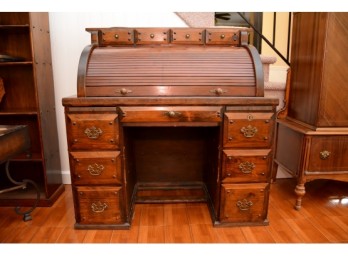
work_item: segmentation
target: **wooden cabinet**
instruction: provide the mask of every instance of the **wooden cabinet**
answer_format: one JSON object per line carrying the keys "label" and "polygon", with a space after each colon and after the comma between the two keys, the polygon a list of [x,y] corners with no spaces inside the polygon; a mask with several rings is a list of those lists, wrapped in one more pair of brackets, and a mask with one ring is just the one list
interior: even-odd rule
{"label": "wooden cabinet", "polygon": [[[56,121],[56,116],[52,69],[48,13],[30,13],[26,12],[14,13],[9,12],[0,14],[0,75],[5,93],[0,103],[0,125],[28,125],[31,146],[27,152],[17,156],[11,161],[10,166],[11,173],[17,180],[30,179],[37,183],[41,193],[39,206],[51,206],[64,189],[61,176],[60,162]],[[0,206],[7,206],[18,205],[25,206],[31,206],[36,198],[36,191],[29,189],[0,195]],[[5,175],[5,166],[0,166],[1,186],[5,186],[9,183]]]}
{"label": "wooden cabinet", "polygon": [[263,98],[263,79],[260,59],[251,46],[247,46],[242,31],[233,29],[151,28],[132,29],[124,28],[89,29],[93,45],[85,48],[81,56],[77,87],[77,97],[69,97],[62,99],[65,111],[68,145],[76,221],[75,228],[84,229],[125,229],[131,226],[135,203],[206,202],[209,208],[213,226],[267,225],[270,173],[273,156],[275,113],[278,99]]}
{"label": "wooden cabinet", "polygon": [[278,121],[278,139],[276,157],[276,165],[280,164],[292,175],[297,178],[297,185],[295,191],[297,195],[296,209],[300,209],[303,195],[305,194],[305,184],[314,179],[331,179],[348,181],[348,168],[347,164],[348,154],[347,138],[348,134],[348,107],[347,103],[348,95],[348,67],[347,62],[348,50],[347,39],[348,13],[326,13],[294,13],[294,17],[291,56],[291,74],[288,115],[286,119]]}

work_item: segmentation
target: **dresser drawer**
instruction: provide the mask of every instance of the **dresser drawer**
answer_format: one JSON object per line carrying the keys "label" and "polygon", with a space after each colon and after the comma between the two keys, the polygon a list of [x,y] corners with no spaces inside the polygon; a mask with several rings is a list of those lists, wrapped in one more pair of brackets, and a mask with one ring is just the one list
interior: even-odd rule
{"label": "dresser drawer", "polygon": [[240,31],[238,30],[217,29],[216,29],[207,29],[206,32],[206,44],[219,45],[239,45],[240,43]]}
{"label": "dresser drawer", "polygon": [[259,148],[270,148],[273,139],[274,121],[274,113],[241,113],[227,112],[224,116],[224,135],[223,141],[224,147],[233,147],[244,148],[248,147]]}
{"label": "dresser drawer", "polygon": [[313,136],[311,139],[311,143],[309,156],[308,167],[308,171],[323,171],[327,172],[344,171],[348,172],[348,136]]}
{"label": "dresser drawer", "polygon": [[114,151],[112,152],[70,152],[71,173],[73,182],[77,185],[88,184],[121,184],[121,160],[119,151]]}
{"label": "dresser drawer", "polygon": [[186,43],[193,44],[204,44],[204,39],[203,41],[204,35],[204,30],[202,29],[196,28],[198,29],[190,28],[189,30],[185,28],[183,29],[177,28],[172,30],[172,43],[175,44],[188,44]]}
{"label": "dresser drawer", "polygon": [[270,162],[272,157],[271,154],[271,150],[223,150],[223,162],[222,181],[223,183],[244,182],[267,182],[270,175]]}
{"label": "dresser drawer", "polygon": [[256,184],[223,184],[221,190],[221,203],[220,218],[222,223],[227,222],[263,222],[267,217],[268,202],[269,192],[269,184],[265,183],[258,183]]}
{"label": "dresser drawer", "polygon": [[78,113],[74,114],[67,114],[67,134],[69,145],[70,150],[91,150],[89,149],[98,150],[98,149],[105,150],[114,150],[118,148],[119,141],[118,114],[85,114]]}
{"label": "dresser drawer", "polygon": [[121,122],[181,122],[222,122],[221,113],[221,107],[215,107],[193,106],[170,106],[168,107],[120,107],[122,115]]}
{"label": "dresser drawer", "polygon": [[118,29],[102,29],[100,33],[101,40],[98,40],[101,42],[100,45],[125,45],[134,44],[134,33],[132,29],[120,28],[116,28]]}
{"label": "dresser drawer", "polygon": [[145,44],[159,44],[168,43],[169,39],[168,38],[170,34],[169,30],[161,28],[162,29],[156,28],[145,28],[141,29],[137,29],[135,33],[136,38],[136,42],[138,45]]}
{"label": "dresser drawer", "polygon": [[121,187],[101,187],[97,188],[89,187],[77,187],[77,194],[79,211],[78,215],[81,220],[76,221],[81,224],[115,224],[124,223],[123,219],[121,197]]}

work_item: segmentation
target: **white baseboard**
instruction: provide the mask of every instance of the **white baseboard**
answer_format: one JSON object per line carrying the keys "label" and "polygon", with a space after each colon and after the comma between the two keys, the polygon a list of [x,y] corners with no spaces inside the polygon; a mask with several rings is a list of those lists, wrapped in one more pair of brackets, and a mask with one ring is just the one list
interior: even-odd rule
{"label": "white baseboard", "polygon": [[66,171],[62,171],[62,178],[63,184],[71,184],[71,182],[70,171],[68,170]]}

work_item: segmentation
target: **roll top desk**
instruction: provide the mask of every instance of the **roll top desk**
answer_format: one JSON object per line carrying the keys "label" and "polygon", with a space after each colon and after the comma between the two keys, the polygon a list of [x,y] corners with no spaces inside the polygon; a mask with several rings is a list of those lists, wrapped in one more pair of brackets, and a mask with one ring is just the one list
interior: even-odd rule
{"label": "roll top desk", "polygon": [[230,29],[173,28],[89,28],[92,43],[82,51],[78,71],[77,96],[62,98],[65,111],[68,145],[76,223],[75,229],[128,229],[131,225],[135,203],[207,202],[214,226],[268,225],[267,217],[274,139],[275,113],[278,99],[264,98],[263,71],[259,55],[254,47],[247,44],[248,31]]}

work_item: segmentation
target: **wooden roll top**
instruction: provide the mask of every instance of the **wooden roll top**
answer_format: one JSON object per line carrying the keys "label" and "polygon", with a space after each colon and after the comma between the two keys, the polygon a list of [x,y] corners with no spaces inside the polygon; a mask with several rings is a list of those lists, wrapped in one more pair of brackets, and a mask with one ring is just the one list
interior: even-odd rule
{"label": "wooden roll top", "polygon": [[232,29],[194,29],[190,28],[170,29],[147,28],[139,29],[115,28],[113,29],[86,29],[92,33],[92,45],[86,47],[80,58],[77,89],[78,97],[159,96],[254,96],[263,96],[263,76],[262,65],[259,55],[254,47],[246,44],[246,32]]}

